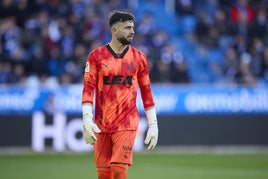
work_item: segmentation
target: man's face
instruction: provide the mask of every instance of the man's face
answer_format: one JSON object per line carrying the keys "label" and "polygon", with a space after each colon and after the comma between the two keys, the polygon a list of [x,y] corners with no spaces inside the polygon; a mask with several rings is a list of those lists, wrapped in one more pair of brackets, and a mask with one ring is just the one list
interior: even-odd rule
{"label": "man's face", "polygon": [[124,45],[128,45],[132,43],[133,42],[134,34],[135,34],[134,29],[134,22],[132,21],[128,21],[124,22],[118,22],[115,27],[116,31],[115,29],[115,34],[118,41]]}

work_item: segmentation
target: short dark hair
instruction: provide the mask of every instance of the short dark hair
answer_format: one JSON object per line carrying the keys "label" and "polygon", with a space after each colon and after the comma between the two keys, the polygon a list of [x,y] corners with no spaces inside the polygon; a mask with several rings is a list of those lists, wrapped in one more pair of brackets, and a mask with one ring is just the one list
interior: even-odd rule
{"label": "short dark hair", "polygon": [[134,21],[135,17],[134,19],[134,15],[128,12],[118,11],[112,11],[109,15],[109,26],[112,27],[112,25],[116,23],[117,22],[123,22],[130,21]]}

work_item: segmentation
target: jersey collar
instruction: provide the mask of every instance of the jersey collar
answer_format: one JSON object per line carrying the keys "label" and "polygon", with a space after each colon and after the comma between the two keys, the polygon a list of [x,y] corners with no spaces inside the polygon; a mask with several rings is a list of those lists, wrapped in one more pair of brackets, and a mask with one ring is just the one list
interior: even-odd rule
{"label": "jersey collar", "polygon": [[110,52],[113,56],[113,57],[117,59],[119,58],[123,59],[121,58],[124,58],[125,55],[129,49],[129,46],[126,47],[119,57],[117,55],[110,46],[111,45],[107,44],[106,47]]}

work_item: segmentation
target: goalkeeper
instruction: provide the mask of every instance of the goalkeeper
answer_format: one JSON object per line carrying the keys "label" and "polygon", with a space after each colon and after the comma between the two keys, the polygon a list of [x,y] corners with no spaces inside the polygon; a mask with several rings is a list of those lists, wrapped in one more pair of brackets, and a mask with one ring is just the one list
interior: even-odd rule
{"label": "goalkeeper", "polygon": [[[158,140],[158,127],[154,101],[150,84],[148,62],[147,58],[142,52],[131,46],[134,36],[134,16],[128,12],[114,11],[109,14],[109,24],[112,36],[111,41],[105,45],[99,47],[90,52],[87,59],[84,76],[84,83],[82,95],[83,129],[84,138],[86,143],[94,145],[94,155],[97,172],[99,179],[127,179],[128,166],[132,166],[133,151],[133,147],[139,122],[139,114],[136,106],[137,88],[139,87],[148,122],[148,129],[144,143],[148,145],[147,150],[154,150]],[[93,103],[95,103],[95,108],[94,117],[92,109]],[[95,101],[93,101],[94,96],[95,91]]]}

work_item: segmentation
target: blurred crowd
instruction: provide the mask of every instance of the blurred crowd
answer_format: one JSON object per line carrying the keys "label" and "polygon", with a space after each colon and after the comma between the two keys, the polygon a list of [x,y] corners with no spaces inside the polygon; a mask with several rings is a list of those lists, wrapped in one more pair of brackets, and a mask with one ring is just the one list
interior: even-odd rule
{"label": "blurred crowd", "polygon": [[110,2],[95,0],[90,1],[84,0],[70,0],[66,1],[62,0],[2,0],[0,7],[1,18],[0,29],[0,34],[1,40],[0,47],[0,83],[9,84],[25,84],[30,83],[33,85],[45,85],[65,84],[78,83],[82,81],[85,62],[88,54],[90,50],[106,42],[108,30],[106,17],[110,10],[126,8],[126,5],[119,1],[108,1]]}
{"label": "blurred crowd", "polygon": [[[215,83],[252,85],[261,84],[268,84],[268,0],[202,0],[198,1],[190,0],[176,0],[176,11],[178,16],[188,20],[188,26],[192,27],[192,31],[188,30],[190,34],[188,38],[198,46],[199,52],[197,60],[204,61],[202,65],[207,67],[203,68],[210,72],[210,77],[207,81]],[[212,57],[207,60],[201,58],[207,55]],[[213,57],[214,52],[218,52],[218,56]]]}
{"label": "blurred crowd", "polygon": [[[83,74],[86,57],[91,50],[110,41],[110,33],[107,21],[107,15],[111,10],[118,9],[131,11],[135,14],[134,8],[129,6],[129,0],[2,0],[0,6],[0,84],[7,84],[56,85],[81,83],[83,79]],[[135,22],[136,34],[135,41],[133,45],[143,51],[149,58],[152,82],[159,83],[165,82],[170,83],[194,83],[190,70],[190,65],[183,52],[172,40],[174,35],[181,36],[196,45],[205,49],[220,49],[221,58],[215,63],[206,64],[212,75],[218,77],[211,81],[205,81],[214,83],[218,82],[253,85],[260,82],[268,83],[268,26],[267,22],[268,10],[268,0],[239,0],[235,1],[229,0],[176,0],[174,5],[175,9],[175,15],[178,20],[185,18],[193,20],[192,29],[186,29],[182,34],[169,34],[165,30],[157,28],[155,24],[156,18],[150,13],[145,13]],[[158,0],[151,0],[151,2],[158,3]]]}

